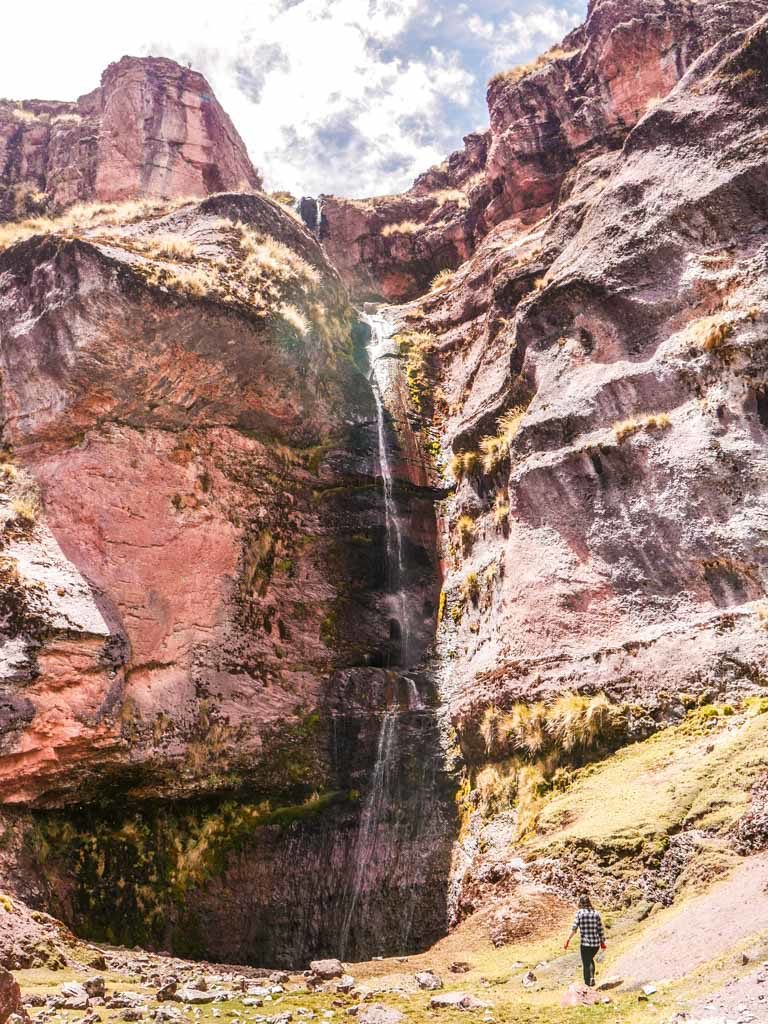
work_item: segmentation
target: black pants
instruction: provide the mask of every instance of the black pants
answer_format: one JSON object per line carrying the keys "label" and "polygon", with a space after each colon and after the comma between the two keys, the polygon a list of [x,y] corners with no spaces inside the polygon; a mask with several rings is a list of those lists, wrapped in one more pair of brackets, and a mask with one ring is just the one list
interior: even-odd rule
{"label": "black pants", "polygon": [[595,980],[595,968],[594,961],[599,949],[599,947],[581,945],[580,949],[583,968],[584,981],[587,986],[594,986]]}

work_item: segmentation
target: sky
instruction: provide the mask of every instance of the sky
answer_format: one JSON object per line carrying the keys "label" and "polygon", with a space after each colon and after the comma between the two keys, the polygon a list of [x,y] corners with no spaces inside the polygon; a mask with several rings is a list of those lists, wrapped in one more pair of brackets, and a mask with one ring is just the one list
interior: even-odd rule
{"label": "sky", "polygon": [[0,46],[0,97],[72,100],[97,86],[102,69],[122,56],[169,56],[202,72],[242,136],[268,190],[285,189],[297,195],[333,194],[359,197],[403,191],[422,172],[461,146],[464,134],[487,128],[486,83],[493,73],[526,62],[551,46],[585,18],[586,0],[248,0],[134,0],[108,5],[101,0],[38,0],[33,4],[14,3],[4,10]]}

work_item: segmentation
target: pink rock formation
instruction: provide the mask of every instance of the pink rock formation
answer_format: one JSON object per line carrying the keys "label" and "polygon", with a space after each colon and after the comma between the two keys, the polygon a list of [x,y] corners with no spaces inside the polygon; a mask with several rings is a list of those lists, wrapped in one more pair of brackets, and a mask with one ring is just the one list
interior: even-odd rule
{"label": "pink rock formation", "polygon": [[764,451],[768,417],[764,394],[765,361],[762,341],[768,299],[763,280],[753,269],[765,236],[765,211],[755,199],[766,171],[765,150],[744,141],[763,137],[766,121],[765,64],[768,24],[764,19],[745,32],[727,35],[694,64],[676,88],[640,119],[617,154],[589,156],[567,179],[554,214],[527,229],[515,219],[492,230],[447,290],[423,300],[424,321],[415,325],[434,332],[437,408],[445,442],[457,452],[476,450],[482,437],[496,433],[500,414],[518,405],[527,411],[496,467],[464,477],[442,513],[446,549],[460,513],[474,517],[475,538],[470,555],[447,552],[447,611],[459,600],[462,580],[473,571],[480,581],[480,600],[467,603],[458,625],[446,614],[442,642],[452,653],[450,687],[458,722],[495,701],[503,706],[574,689],[642,703],[658,717],[683,712],[679,694],[745,693],[765,679],[768,638],[759,615],[768,566],[760,539],[765,492]]}
{"label": "pink rock formation", "polygon": [[[5,801],[28,802],[47,793],[74,793],[107,765],[149,765],[143,784],[151,791],[174,761],[187,766],[165,784],[178,791],[209,785],[214,761],[226,772],[254,763],[265,728],[294,720],[316,703],[326,675],[347,645],[342,631],[345,573],[333,581],[324,562],[331,555],[338,570],[345,558],[323,517],[337,515],[335,497],[322,501],[322,491],[344,482],[344,469],[330,469],[321,456],[343,442],[344,422],[370,410],[363,379],[348,360],[344,330],[348,325],[345,293],[313,240],[274,203],[254,196],[221,196],[154,220],[73,241],[33,239],[0,255],[4,436],[14,452],[14,473],[5,477],[6,568],[10,619],[4,682],[8,711],[0,769],[0,793]],[[147,279],[157,264],[151,236],[191,239],[226,261],[209,267],[233,267],[239,257],[233,221],[244,221],[304,258],[311,286],[293,300],[324,321],[306,341],[273,310],[228,300],[212,278],[191,294]],[[30,473],[41,493],[44,518],[28,528],[14,511],[20,476]],[[330,649],[320,626],[334,608],[339,636]],[[366,643],[366,612],[356,616],[355,643]],[[313,462],[311,446],[324,444]]]}
{"label": "pink rock formation", "polygon": [[77,201],[115,201],[145,197],[166,199],[184,196],[201,197],[220,191],[257,191],[262,183],[234,126],[217,101],[204,77],[165,58],[124,58],[105,69],[100,87],[73,103],[21,102],[0,104],[0,217],[11,219],[42,210],[57,211]]}
{"label": "pink rock formation", "polygon": [[646,0],[633,6],[614,0],[591,0],[586,22],[532,67],[494,76],[488,89],[490,132],[466,137],[464,150],[453,154],[444,164],[421,176],[406,194],[362,201],[323,197],[324,247],[351,287],[361,294],[399,302],[424,292],[434,273],[461,264],[492,227],[511,218],[522,224],[531,224],[553,211],[570,170],[595,156],[616,151],[634,124],[681,79],[694,60],[727,34],[745,28],[765,12],[759,0],[737,3],[700,4]]}

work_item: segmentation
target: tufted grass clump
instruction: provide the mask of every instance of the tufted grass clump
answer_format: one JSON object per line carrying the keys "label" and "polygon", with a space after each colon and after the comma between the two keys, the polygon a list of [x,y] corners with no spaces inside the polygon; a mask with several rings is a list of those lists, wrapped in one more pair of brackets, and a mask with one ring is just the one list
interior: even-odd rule
{"label": "tufted grass clump", "polygon": [[555,61],[567,59],[575,55],[579,50],[566,51],[559,46],[554,46],[528,63],[496,74],[489,80],[489,86],[502,83],[512,85],[533,74]]}
{"label": "tufted grass clump", "polygon": [[482,467],[482,460],[480,454],[474,451],[456,453],[451,459],[449,465],[451,473],[457,481],[474,476]]}
{"label": "tufted grass clump", "polygon": [[670,416],[665,413],[656,413],[640,417],[627,419],[618,423],[613,426],[613,432],[617,442],[620,443],[638,432],[645,431],[667,430],[672,424]]}
{"label": "tufted grass clump", "polygon": [[528,405],[518,404],[506,412],[497,420],[497,433],[483,438],[480,443],[480,449],[483,455],[483,469],[486,474],[494,473],[509,459],[509,446],[517,434],[527,411]]}
{"label": "tufted grass clump", "polygon": [[429,362],[430,355],[435,345],[435,339],[433,335],[424,331],[405,331],[396,335],[394,339],[399,351],[405,357],[405,375],[409,393],[413,406],[421,413],[424,409],[424,405],[431,392],[431,384]]}
{"label": "tufted grass clump", "polygon": [[702,318],[689,326],[689,330],[699,348],[706,352],[711,352],[721,349],[734,332],[733,324],[719,315]]}
{"label": "tufted grass clump", "polygon": [[404,221],[397,223],[387,224],[382,228],[380,233],[382,237],[389,237],[395,235],[412,235],[416,233],[421,229],[422,225],[414,221]]}
{"label": "tufted grass clump", "polygon": [[434,292],[444,290],[452,281],[455,273],[452,269],[445,268],[437,273],[433,278],[430,285],[430,291]]}
{"label": "tufted grass clump", "polygon": [[479,724],[479,732],[484,742],[486,755],[492,758],[517,754],[533,757],[556,754],[559,760],[564,755],[582,754],[599,748],[620,732],[626,720],[627,707],[612,704],[603,693],[590,697],[569,692],[552,702],[518,703],[505,711],[493,705],[487,707]]}
{"label": "tufted grass clump", "polygon": [[470,551],[475,538],[477,529],[475,521],[471,516],[464,514],[458,518],[456,525],[457,532],[462,549],[465,554]]}
{"label": "tufted grass clump", "polygon": [[506,495],[499,491],[495,498],[492,512],[494,522],[497,527],[505,526],[509,521],[510,507]]}
{"label": "tufted grass clump", "polygon": [[138,221],[161,217],[183,206],[200,201],[193,198],[186,197],[173,200],[154,200],[150,199],[132,200],[119,203],[80,203],[74,205],[58,217],[36,216],[22,221],[0,225],[0,251],[37,235],[60,235],[64,237],[81,237],[84,233],[100,228],[131,224]]}
{"label": "tufted grass clump", "polygon": [[461,587],[461,594],[462,600],[466,603],[477,603],[480,595],[480,583],[479,578],[476,572],[471,572],[463,579]]}

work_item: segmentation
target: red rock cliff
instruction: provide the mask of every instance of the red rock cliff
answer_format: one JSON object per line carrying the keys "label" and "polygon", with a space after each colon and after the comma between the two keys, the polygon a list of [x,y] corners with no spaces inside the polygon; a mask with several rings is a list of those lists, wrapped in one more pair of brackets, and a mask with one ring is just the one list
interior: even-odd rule
{"label": "red rock cliff", "polygon": [[201,197],[217,191],[255,191],[261,188],[261,179],[249,158],[242,140],[202,74],[182,67],[168,58],[124,58],[105,69],[100,87],[73,103],[20,102],[0,104],[0,216],[10,220],[41,210],[56,211],[77,201],[112,201],[145,197],[168,199],[182,196]]}
{"label": "red rock cliff", "polygon": [[585,24],[531,65],[496,75],[488,86],[489,133],[467,136],[464,149],[419,178],[405,194],[359,201],[323,197],[323,238],[326,250],[352,288],[359,294],[400,302],[423,292],[438,270],[459,266],[494,225],[512,218],[521,224],[531,224],[554,209],[568,172],[588,157],[618,150],[632,127],[684,74],[693,61],[725,35],[748,26],[765,12],[760,0],[708,4],[682,0],[645,0],[631,5],[613,0],[592,0]]}

